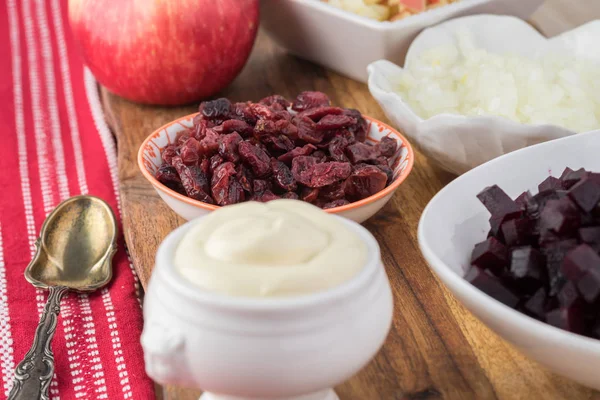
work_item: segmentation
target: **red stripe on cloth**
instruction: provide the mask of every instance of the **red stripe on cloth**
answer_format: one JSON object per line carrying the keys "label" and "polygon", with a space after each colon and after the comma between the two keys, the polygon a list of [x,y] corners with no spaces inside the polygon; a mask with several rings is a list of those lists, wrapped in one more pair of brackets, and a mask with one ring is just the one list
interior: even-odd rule
{"label": "red stripe on cloth", "polygon": [[[1,83],[0,114],[5,141],[0,149],[0,183],[5,193],[0,211],[0,295],[6,291],[8,301],[6,312],[0,311],[0,371],[2,375],[2,393],[6,394],[12,378],[12,369],[29,348],[38,320],[38,314],[46,298],[24,280],[23,271],[32,256],[31,246],[47,213],[67,196],[87,192],[105,199],[118,215],[118,206],[114,139],[110,135],[102,118],[94,81],[87,78],[68,29],[66,0],[7,0],[6,6],[0,10],[0,50],[9,56],[0,60],[0,71],[6,79]],[[114,278],[107,289],[90,295],[71,295],[63,301],[63,307],[53,345],[57,375],[51,386],[51,399],[154,399],[153,384],[144,372],[143,356],[139,339],[143,323],[136,291],[137,279],[131,271],[121,240],[120,249],[114,260]]]}

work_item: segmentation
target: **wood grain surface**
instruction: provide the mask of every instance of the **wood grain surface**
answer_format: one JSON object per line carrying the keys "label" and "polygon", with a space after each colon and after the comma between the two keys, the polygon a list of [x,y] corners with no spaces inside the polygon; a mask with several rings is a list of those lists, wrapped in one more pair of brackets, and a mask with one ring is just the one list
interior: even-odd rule
{"label": "wood grain surface", "polygon": [[[375,236],[381,245],[383,258],[393,289],[395,304],[394,323],[386,344],[373,361],[360,373],[336,389],[342,400],[400,400],[539,399],[600,400],[600,394],[551,373],[527,358],[488,329],[460,305],[432,274],[419,252],[416,235],[419,218],[430,198],[454,177],[435,167],[418,151],[413,172],[382,211],[364,224]],[[118,140],[119,173],[125,237],[136,269],[144,287],[149,279],[158,245],[169,232],[184,222],[167,207],[138,171],[136,160],[137,151],[142,140],[158,127],[180,116],[196,111],[197,105],[173,108],[143,106],[126,101],[103,90],[102,95],[108,121]],[[310,63],[288,55],[261,32],[247,66],[230,87],[220,94],[235,101],[256,100],[276,92],[291,98],[302,90],[319,90],[328,94],[336,105],[355,108],[372,117],[386,121],[385,116],[364,85]],[[549,0],[533,17],[533,23],[545,34],[554,35],[600,16],[600,0]],[[177,387],[161,387],[157,386],[157,398],[168,400],[196,400],[201,392]]]}

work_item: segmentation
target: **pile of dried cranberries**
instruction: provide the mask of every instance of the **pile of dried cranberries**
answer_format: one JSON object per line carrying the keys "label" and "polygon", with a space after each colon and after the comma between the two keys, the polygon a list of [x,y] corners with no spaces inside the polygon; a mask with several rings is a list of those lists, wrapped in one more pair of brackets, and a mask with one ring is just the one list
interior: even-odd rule
{"label": "pile of dried cranberries", "polygon": [[201,103],[192,128],[181,133],[176,143],[165,148],[162,153],[163,162],[155,177],[167,187],[196,200],[222,206],[251,200],[264,202],[280,198],[300,199],[324,208],[342,206],[368,197],[384,189],[392,180],[391,165],[398,147],[396,140],[386,137],[374,146],[366,142],[369,125],[358,110],[332,107],[329,98],[321,92],[301,92],[292,103],[280,95],[269,96],[256,103],[233,103],[223,98]]}

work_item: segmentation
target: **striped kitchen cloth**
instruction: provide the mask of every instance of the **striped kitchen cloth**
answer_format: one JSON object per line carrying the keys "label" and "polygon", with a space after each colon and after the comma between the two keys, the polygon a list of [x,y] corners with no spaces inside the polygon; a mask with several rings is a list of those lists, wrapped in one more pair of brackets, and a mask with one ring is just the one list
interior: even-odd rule
{"label": "striped kitchen cloth", "polygon": [[[0,230],[0,361],[1,381],[0,398],[6,398],[10,390],[15,367],[29,349],[47,294],[31,286],[24,278],[23,272],[35,252],[34,243],[45,217],[61,201],[75,195],[89,193],[107,201],[118,216],[120,211],[117,175],[115,142],[105,123],[95,80],[80,59],[68,26],[66,0],[5,0],[0,7]],[[114,279],[108,287],[93,294],[70,294],[64,298],[53,345],[56,363],[55,376],[50,387],[50,399],[154,399],[153,384],[145,373],[140,337],[143,321],[138,297],[139,285],[121,240],[121,246],[114,260]]]}

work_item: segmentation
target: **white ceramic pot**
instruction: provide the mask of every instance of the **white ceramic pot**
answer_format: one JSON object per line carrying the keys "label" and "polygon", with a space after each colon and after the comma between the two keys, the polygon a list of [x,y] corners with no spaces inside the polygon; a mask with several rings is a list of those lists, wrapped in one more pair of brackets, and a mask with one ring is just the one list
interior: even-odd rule
{"label": "white ceramic pot", "polygon": [[330,290],[302,296],[275,298],[256,298],[233,297],[205,291],[189,283],[176,271],[172,262],[177,245],[195,221],[187,223],[170,234],[161,245],[157,253],[156,264],[144,301],[144,327],[142,338],[147,374],[160,384],[175,384],[205,390],[202,400],[334,400],[338,398],[331,388],[349,378],[366,365],[381,347],[391,326],[393,307],[393,301],[388,279],[382,264],[378,244],[368,231],[354,222],[338,217],[341,221],[359,234],[368,248],[367,264],[354,278]]}

